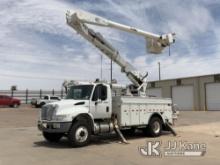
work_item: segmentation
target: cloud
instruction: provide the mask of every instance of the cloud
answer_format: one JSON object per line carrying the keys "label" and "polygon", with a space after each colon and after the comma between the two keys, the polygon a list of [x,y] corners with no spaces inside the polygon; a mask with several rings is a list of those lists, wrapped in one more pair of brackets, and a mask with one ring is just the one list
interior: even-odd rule
{"label": "cloud", "polygon": [[[80,8],[124,24],[137,27],[144,30],[160,34],[170,32],[177,32],[177,41],[171,48],[171,56],[168,56],[168,49],[160,56],[151,55],[146,53],[144,38],[109,28],[98,27],[90,26],[104,35],[120,52],[125,59],[131,63],[142,72],[148,71],[149,75],[148,80],[157,80],[158,64],[160,60],[162,72],[162,79],[216,73],[220,72],[219,66],[220,37],[219,22],[219,18],[216,14],[216,6],[220,6],[219,1],[208,1],[204,0],[200,2],[194,1],[171,1],[167,2],[166,0],[150,1],[139,0],[135,1],[129,0],[125,1],[105,0],[102,1],[98,0],[92,3],[88,0],[83,1],[37,0],[0,0],[0,9],[0,69],[5,72],[0,75],[0,82],[1,88],[8,88],[12,85],[16,84],[21,88],[44,88],[42,89],[59,88],[64,79],[77,79],[92,80],[100,76],[100,59],[101,53],[79,35],[66,25],[65,14],[66,10],[73,10]],[[129,83],[125,75],[121,74],[118,66],[114,65],[114,77],[122,83]],[[109,60],[105,56],[103,64],[103,77],[109,80],[110,75],[109,68]]]}

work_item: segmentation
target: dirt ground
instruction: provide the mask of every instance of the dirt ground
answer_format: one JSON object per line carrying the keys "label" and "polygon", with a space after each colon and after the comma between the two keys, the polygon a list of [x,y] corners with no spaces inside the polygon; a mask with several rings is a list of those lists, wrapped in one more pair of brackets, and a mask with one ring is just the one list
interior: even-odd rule
{"label": "dirt ground", "polygon": [[[183,164],[181,165],[190,164],[194,165],[211,164],[220,164],[220,159],[219,155],[220,151],[220,112],[181,112],[178,120],[174,128],[179,135],[175,137],[171,134],[166,133],[158,138],[152,138],[146,137],[138,131],[134,136],[126,137],[130,144],[125,145],[120,143],[116,135],[105,135],[93,137],[91,145],[81,148],[70,148],[65,138],[62,139],[60,143],[55,144],[51,144],[45,141],[40,131],[37,130],[36,126],[39,109],[33,108],[29,106],[22,106],[19,108],[0,108],[0,165],[24,165],[28,164],[35,165],[49,165],[47,164],[56,165],[60,164],[65,165],[102,165],[123,164],[130,165],[159,164]],[[168,141],[184,141],[192,143],[205,143],[207,148],[204,156],[200,157],[166,157],[162,155],[161,157],[149,157],[141,155],[138,148],[145,145],[147,141],[160,141],[163,149],[166,146]]]}

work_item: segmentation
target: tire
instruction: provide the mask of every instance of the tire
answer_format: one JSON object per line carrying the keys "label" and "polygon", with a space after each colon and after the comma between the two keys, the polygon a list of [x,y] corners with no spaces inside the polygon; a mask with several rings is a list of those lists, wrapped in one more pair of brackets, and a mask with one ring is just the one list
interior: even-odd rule
{"label": "tire", "polygon": [[82,119],[83,120],[81,120],[74,122],[68,134],[68,140],[71,147],[82,147],[88,145],[90,141],[91,137],[91,128],[88,123],[87,121]]}
{"label": "tire", "polygon": [[35,107],[36,108],[40,108],[40,105],[36,104]]}
{"label": "tire", "polygon": [[59,133],[53,133],[43,132],[43,135],[45,139],[49,142],[60,142],[58,141],[62,138],[63,134]]}
{"label": "tire", "polygon": [[13,104],[13,108],[18,108],[19,106],[19,104],[15,103]]}
{"label": "tire", "polygon": [[150,121],[148,125],[144,131],[145,131],[148,133],[146,134],[152,137],[157,137],[161,135],[162,129],[162,120],[158,117],[152,117],[150,120]]}

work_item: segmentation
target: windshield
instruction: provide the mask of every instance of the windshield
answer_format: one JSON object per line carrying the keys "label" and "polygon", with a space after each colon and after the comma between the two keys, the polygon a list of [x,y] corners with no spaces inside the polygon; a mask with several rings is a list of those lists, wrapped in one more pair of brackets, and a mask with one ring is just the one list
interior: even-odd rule
{"label": "windshield", "polygon": [[92,93],[93,85],[78,85],[76,86],[72,86],[68,92],[66,98],[67,99],[83,100],[87,100],[90,99],[91,93]]}

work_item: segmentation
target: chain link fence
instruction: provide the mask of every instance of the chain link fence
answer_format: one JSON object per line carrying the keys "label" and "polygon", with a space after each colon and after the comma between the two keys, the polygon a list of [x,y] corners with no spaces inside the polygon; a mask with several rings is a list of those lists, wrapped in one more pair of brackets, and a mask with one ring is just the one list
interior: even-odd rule
{"label": "chain link fence", "polygon": [[66,94],[64,90],[53,90],[55,89],[49,90],[31,90],[27,89],[25,90],[0,90],[0,95],[5,95],[10,96],[14,98],[17,98],[21,100],[21,103],[28,104],[31,102],[31,99],[36,99],[43,98],[45,95],[58,96],[61,98],[63,98],[67,95]]}

